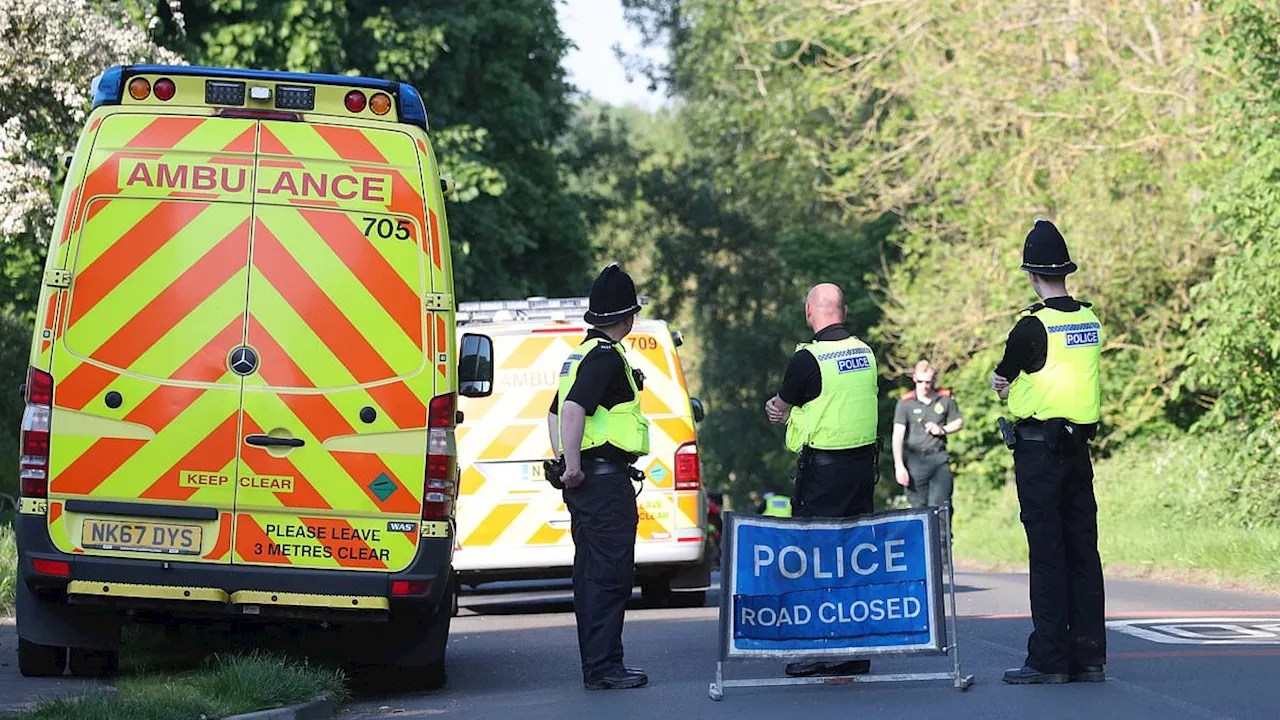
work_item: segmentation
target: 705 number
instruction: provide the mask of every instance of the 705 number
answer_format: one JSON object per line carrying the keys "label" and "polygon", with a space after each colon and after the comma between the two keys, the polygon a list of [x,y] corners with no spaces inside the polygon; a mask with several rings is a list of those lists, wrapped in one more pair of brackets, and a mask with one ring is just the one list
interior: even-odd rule
{"label": "705 number", "polygon": [[394,221],[388,218],[366,217],[361,218],[366,223],[363,234],[367,237],[377,236],[383,239],[390,239],[407,240],[412,237],[412,225],[408,220],[400,219]]}

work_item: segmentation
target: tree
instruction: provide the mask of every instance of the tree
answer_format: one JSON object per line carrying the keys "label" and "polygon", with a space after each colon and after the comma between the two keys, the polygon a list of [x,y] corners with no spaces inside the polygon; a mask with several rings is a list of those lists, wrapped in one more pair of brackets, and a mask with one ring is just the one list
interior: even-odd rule
{"label": "tree", "polygon": [[65,173],[63,158],[73,148],[90,105],[91,79],[107,67],[119,63],[156,61],[180,62],[178,57],[152,44],[119,3],[94,4],[85,0],[0,0],[0,225],[4,270],[0,283],[0,310],[32,318],[46,249],[55,218],[56,207]]}
{"label": "tree", "polygon": [[216,65],[282,70],[364,74],[409,82],[422,91],[443,170],[458,181],[458,202],[448,209],[455,273],[462,296],[491,298],[580,291],[589,278],[589,246],[581,218],[564,190],[564,174],[552,149],[573,113],[561,60],[569,44],[557,25],[554,0],[426,0],[414,3],[350,2],[188,0],[184,5],[186,33],[166,24],[162,38],[195,61]]}

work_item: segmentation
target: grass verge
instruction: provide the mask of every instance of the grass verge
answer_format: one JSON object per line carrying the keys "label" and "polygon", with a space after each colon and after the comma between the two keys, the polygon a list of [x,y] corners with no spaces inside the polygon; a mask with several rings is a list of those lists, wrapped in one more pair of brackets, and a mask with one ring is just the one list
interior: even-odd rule
{"label": "grass verge", "polygon": [[[1262,522],[1251,528],[1236,520],[1241,514],[1224,503],[1222,489],[1232,477],[1232,467],[1191,448],[1203,440],[1191,439],[1180,442],[1139,446],[1095,464],[1095,491],[1099,508],[1099,551],[1109,576],[1143,577],[1271,592],[1280,591],[1280,566],[1273,561],[1280,553],[1280,529]],[[955,548],[958,562],[993,569],[1023,568],[1026,563],[1026,541],[1019,519],[1015,488],[1008,486],[997,492],[964,497],[958,488]]]}
{"label": "grass verge", "polygon": [[14,613],[18,563],[15,533],[9,518],[0,516],[0,616],[8,616]]}
{"label": "grass verge", "polygon": [[347,698],[344,676],[338,671],[311,666],[301,662],[261,653],[214,656],[203,669],[177,674],[119,677],[114,693],[48,702],[22,714],[7,716],[27,720],[187,720],[204,717],[215,718],[305,702],[327,692],[332,693],[339,702]]}

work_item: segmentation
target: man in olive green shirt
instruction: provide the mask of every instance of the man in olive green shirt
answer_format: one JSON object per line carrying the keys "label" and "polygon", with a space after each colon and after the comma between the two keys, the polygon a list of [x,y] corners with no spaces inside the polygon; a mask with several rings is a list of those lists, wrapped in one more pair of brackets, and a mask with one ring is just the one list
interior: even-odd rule
{"label": "man in olive green shirt", "polygon": [[928,361],[922,359],[916,366],[913,375],[915,390],[902,395],[895,410],[892,444],[896,481],[905,488],[911,507],[939,506],[951,500],[953,491],[953,477],[946,448],[946,437],[963,428],[963,419],[949,390],[935,388],[936,372]]}

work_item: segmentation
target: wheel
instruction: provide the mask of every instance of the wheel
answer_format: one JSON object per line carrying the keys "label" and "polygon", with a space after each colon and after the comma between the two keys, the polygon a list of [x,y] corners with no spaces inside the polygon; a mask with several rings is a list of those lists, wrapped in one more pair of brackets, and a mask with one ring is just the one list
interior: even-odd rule
{"label": "wheel", "polygon": [[19,670],[22,675],[28,677],[46,677],[62,675],[67,663],[67,649],[63,647],[41,645],[19,638],[18,650]]}
{"label": "wheel", "polygon": [[69,655],[69,664],[72,675],[79,677],[106,677],[114,674],[118,667],[118,653],[113,650],[107,650],[76,648],[71,648]]}
{"label": "wheel", "polygon": [[668,602],[671,607],[682,608],[698,608],[703,607],[706,603],[706,591],[699,591],[695,592],[670,592]]}
{"label": "wheel", "polygon": [[642,598],[645,603],[654,607],[665,607],[671,599],[670,581],[666,578],[645,578],[640,582]]}
{"label": "wheel", "polygon": [[444,687],[447,683],[446,660],[442,658],[438,662],[431,663],[424,667],[420,678],[417,684],[424,689],[431,690],[436,690]]}
{"label": "wheel", "polygon": [[459,597],[461,584],[457,581],[456,578],[452,581],[453,587],[451,609],[451,616],[456,617],[459,613],[460,606],[459,605]]}

